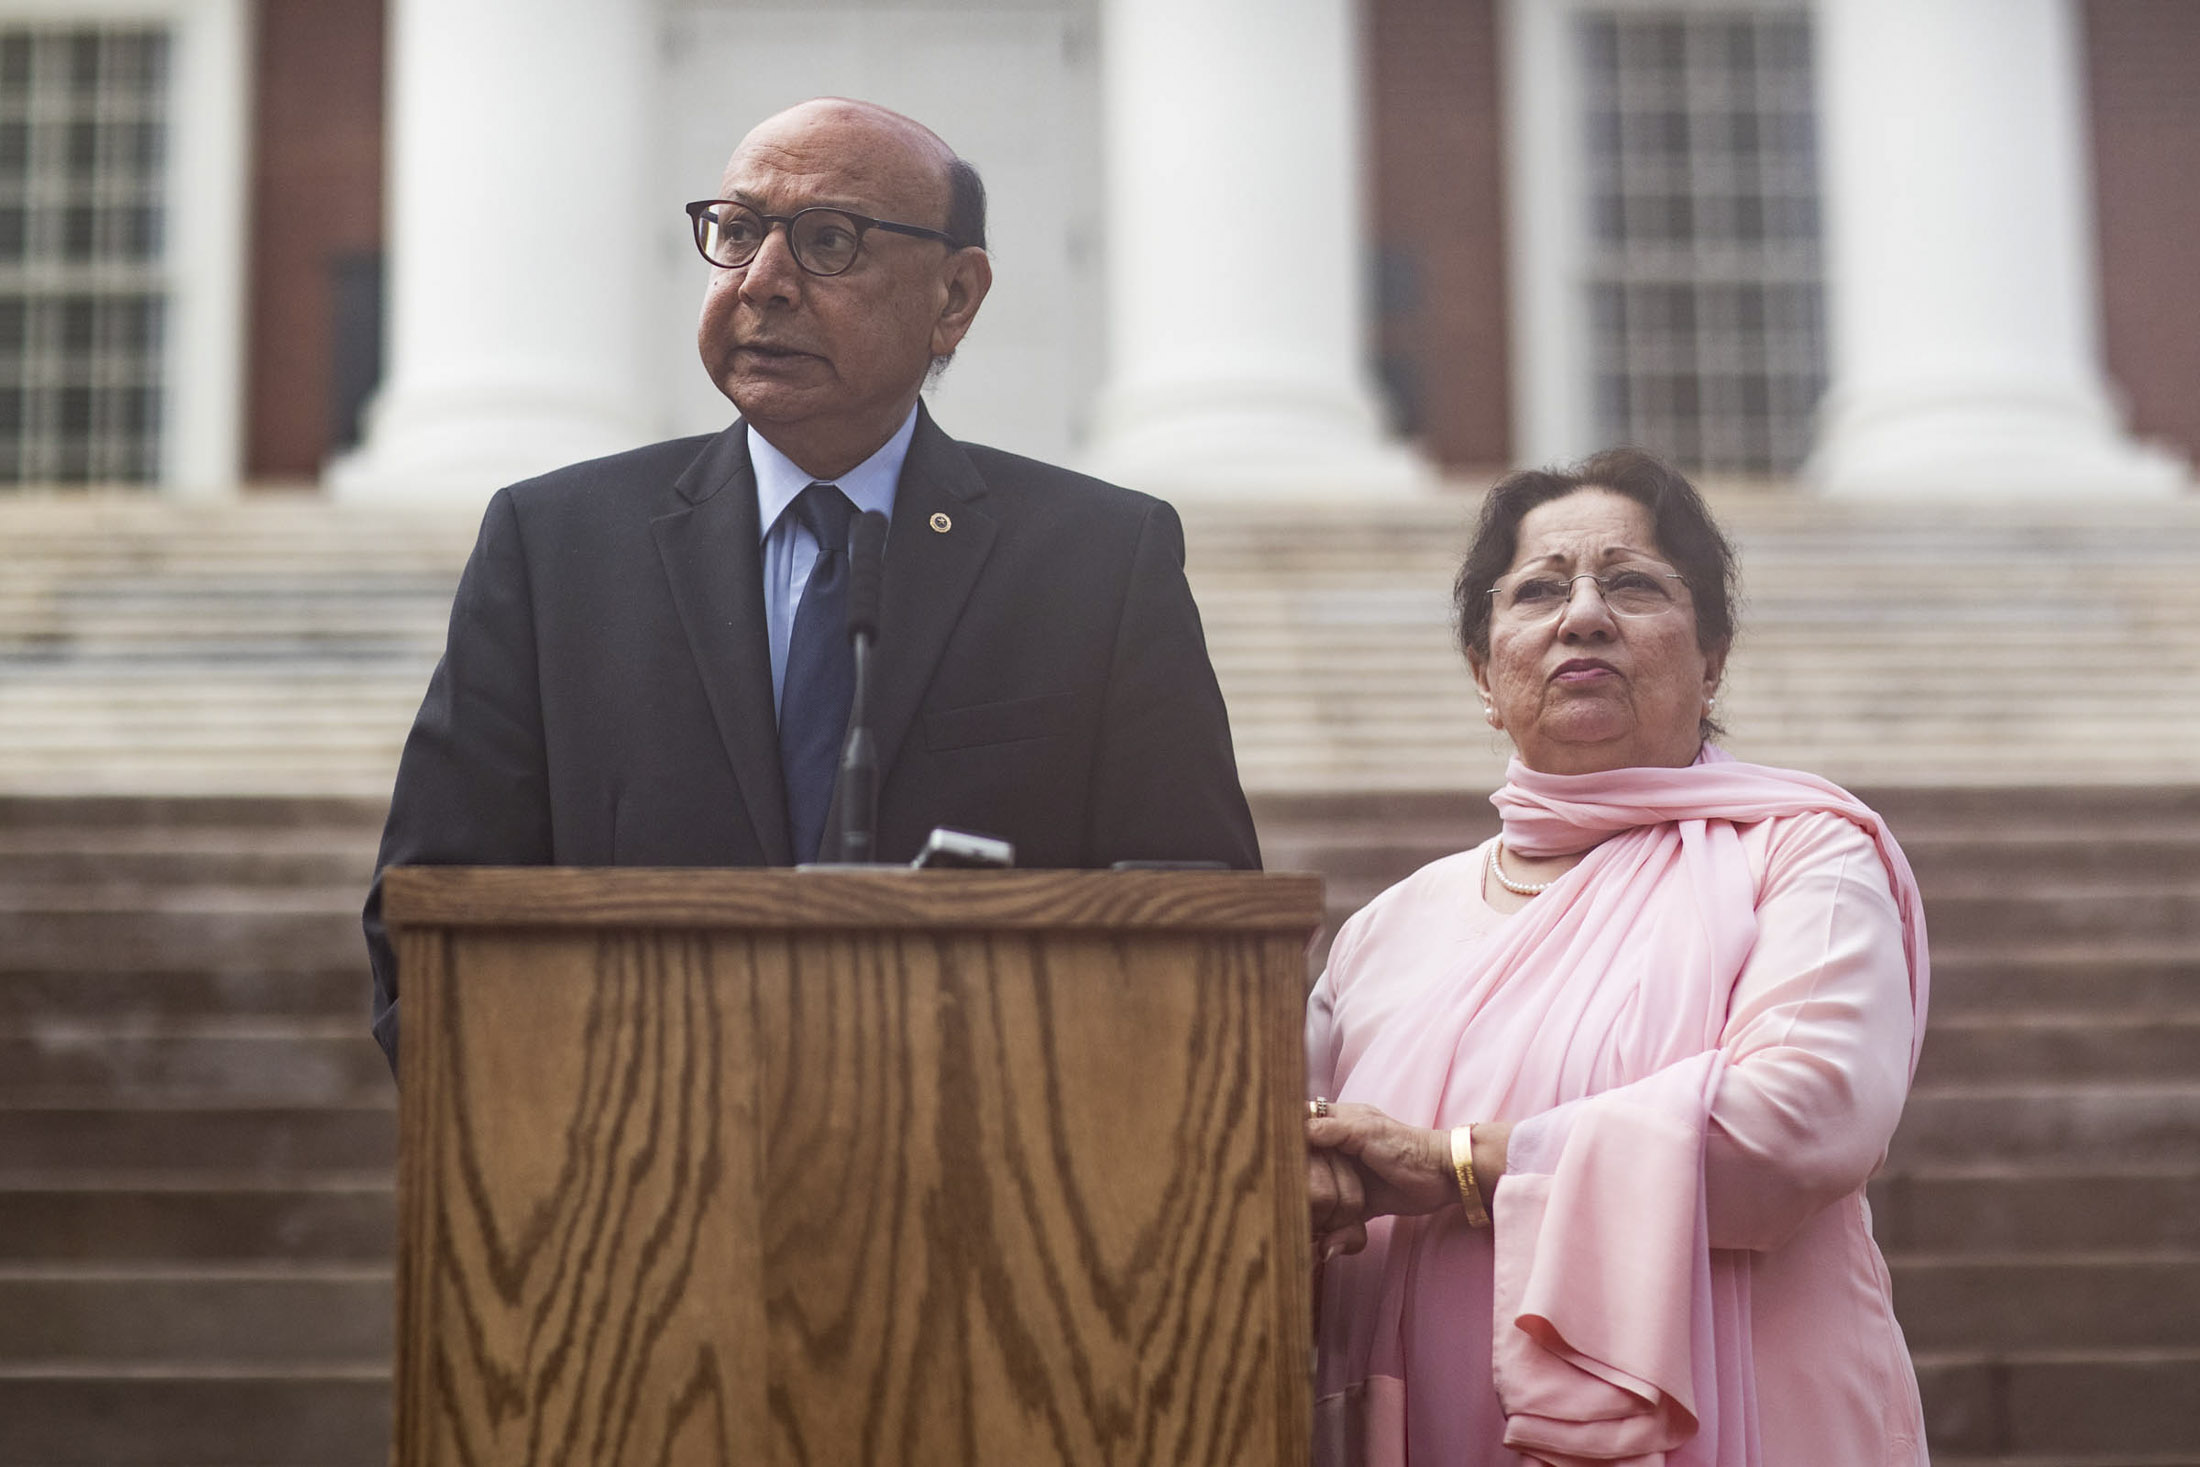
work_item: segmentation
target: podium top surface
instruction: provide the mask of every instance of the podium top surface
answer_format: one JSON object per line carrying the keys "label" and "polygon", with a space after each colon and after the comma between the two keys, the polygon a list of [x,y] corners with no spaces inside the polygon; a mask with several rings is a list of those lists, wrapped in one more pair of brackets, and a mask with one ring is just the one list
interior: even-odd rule
{"label": "podium top surface", "polygon": [[1307,936],[1322,922],[1322,880],[1314,874],[1195,871],[917,871],[891,866],[872,869],[667,869],[534,867],[409,867],[390,870],[383,879],[383,917],[392,928],[596,927],[705,929],[1154,930],[1268,932]]}

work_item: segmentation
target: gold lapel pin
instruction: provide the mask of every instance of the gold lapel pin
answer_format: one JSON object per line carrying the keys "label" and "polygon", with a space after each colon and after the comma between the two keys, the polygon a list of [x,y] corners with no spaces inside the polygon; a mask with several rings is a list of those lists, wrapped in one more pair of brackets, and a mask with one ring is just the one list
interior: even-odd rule
{"label": "gold lapel pin", "polygon": [[949,516],[943,512],[934,512],[930,517],[929,522],[930,528],[937,533],[946,533],[952,528],[952,522]]}

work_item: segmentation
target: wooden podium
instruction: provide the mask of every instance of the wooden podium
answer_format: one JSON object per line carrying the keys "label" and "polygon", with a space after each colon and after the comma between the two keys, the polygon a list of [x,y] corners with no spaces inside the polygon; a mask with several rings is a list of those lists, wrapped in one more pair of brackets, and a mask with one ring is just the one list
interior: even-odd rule
{"label": "wooden podium", "polygon": [[1302,1132],[1304,944],[1320,918],[1320,880],[1312,876],[1166,872],[684,871],[422,868],[390,872],[383,891],[404,974],[396,1463],[427,1464],[1292,1464],[1306,1461],[1310,1428],[1310,1252]]}

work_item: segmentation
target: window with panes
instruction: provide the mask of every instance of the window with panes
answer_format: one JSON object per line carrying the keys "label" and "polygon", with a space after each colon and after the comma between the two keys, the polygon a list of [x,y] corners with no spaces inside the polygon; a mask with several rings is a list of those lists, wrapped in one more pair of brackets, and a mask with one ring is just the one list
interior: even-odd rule
{"label": "window with panes", "polygon": [[159,26],[15,25],[0,27],[0,484],[151,482],[159,472],[164,314],[163,195],[170,40]]}
{"label": "window with panes", "polygon": [[1825,383],[1822,276],[1810,27],[1803,7],[1760,4],[1734,7],[1584,6],[1574,23],[1586,115],[1590,239],[1586,259],[1596,438],[1601,444],[1638,444],[1695,471],[1759,476],[1791,473],[1808,452],[1813,414]]}

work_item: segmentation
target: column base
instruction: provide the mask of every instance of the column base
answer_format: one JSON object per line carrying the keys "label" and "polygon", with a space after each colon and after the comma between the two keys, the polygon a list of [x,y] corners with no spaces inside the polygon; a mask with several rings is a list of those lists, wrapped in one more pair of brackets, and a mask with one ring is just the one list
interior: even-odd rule
{"label": "column base", "polygon": [[1826,496],[1931,498],[2170,497],[2193,487],[2190,467],[2170,452],[2123,436],[2106,405],[2066,393],[1976,394],[1906,390],[1848,394],[1837,389],[1824,403],[1820,441],[1799,476]]}
{"label": "column base", "polygon": [[370,408],[367,440],[357,449],[330,462],[323,482],[337,499],[484,501],[498,488],[570,464],[621,452],[645,443],[650,436],[637,413],[620,408],[610,393],[536,381],[507,380],[434,386],[401,384],[386,391]]}
{"label": "column base", "polygon": [[1439,477],[1434,467],[1410,446],[1384,437],[1371,395],[1337,384],[1282,380],[1251,373],[1111,386],[1102,393],[1095,415],[1095,431],[1082,468],[1110,481],[1161,494],[1259,494],[1318,495],[1418,494],[1434,489]]}

